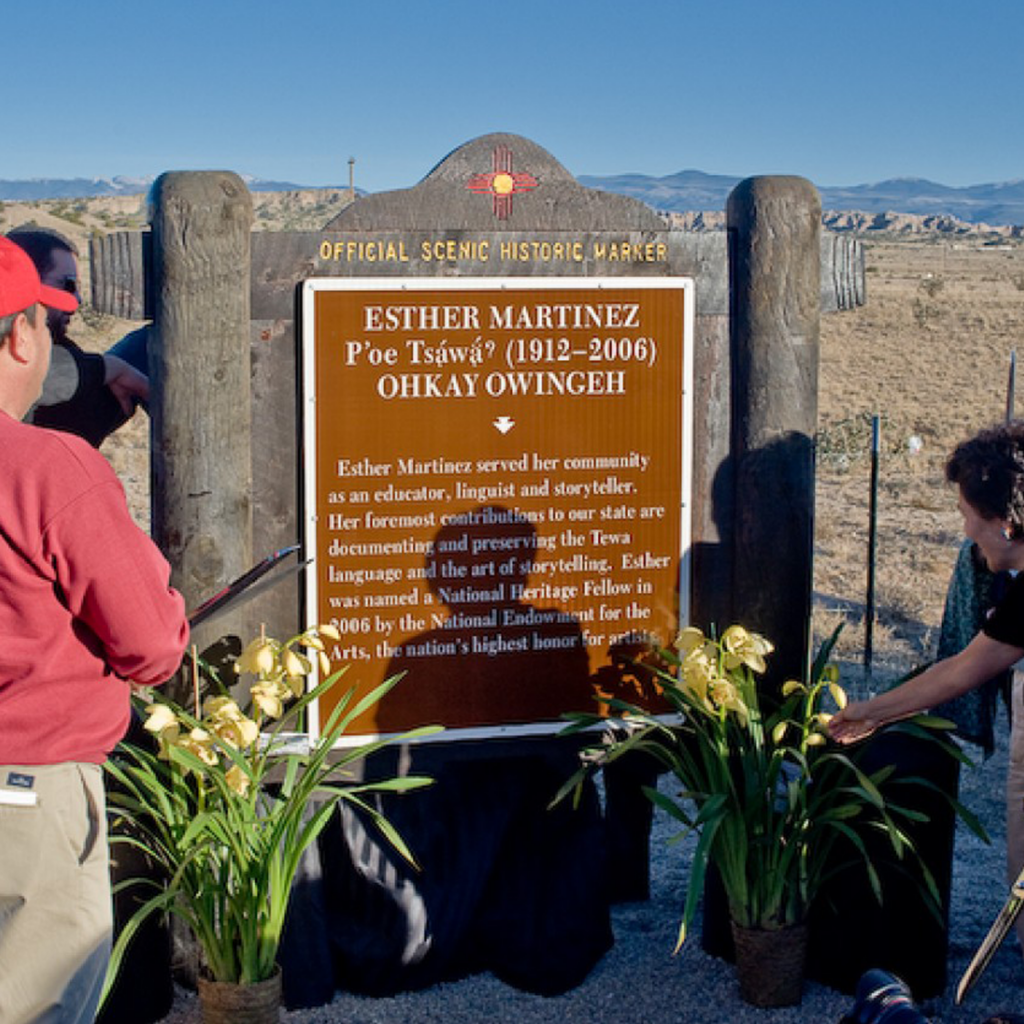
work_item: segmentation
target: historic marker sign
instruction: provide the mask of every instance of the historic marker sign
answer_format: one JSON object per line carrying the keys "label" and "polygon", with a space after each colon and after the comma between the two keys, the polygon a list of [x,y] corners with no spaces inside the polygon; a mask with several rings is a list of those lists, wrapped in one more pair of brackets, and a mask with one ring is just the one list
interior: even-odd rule
{"label": "historic marker sign", "polygon": [[351,665],[350,676],[362,693],[399,670],[407,675],[376,710],[358,723],[353,735],[386,732],[437,721],[449,727],[448,739],[513,730],[556,730],[564,710],[593,710],[595,689],[615,688],[614,655],[649,637],[667,642],[687,614],[693,282],[682,278],[461,279],[318,279],[305,282],[302,296],[305,544],[316,563],[307,588],[308,619],[334,623],[343,636],[331,659]]}

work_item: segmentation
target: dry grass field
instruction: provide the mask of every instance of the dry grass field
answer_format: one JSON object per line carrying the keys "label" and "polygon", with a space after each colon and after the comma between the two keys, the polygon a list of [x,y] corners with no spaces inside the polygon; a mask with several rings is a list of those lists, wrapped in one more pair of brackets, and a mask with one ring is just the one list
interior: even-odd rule
{"label": "dry grass field", "polygon": [[[868,298],[864,308],[822,319],[816,524],[815,588],[820,597],[815,621],[820,635],[842,615],[849,621],[842,640],[842,654],[857,662],[863,649],[863,607],[866,591],[870,480],[870,419],[878,414],[881,423],[876,574],[875,674],[891,677],[932,656],[947,584],[962,537],[955,497],[943,480],[944,459],[959,440],[1005,417],[1011,353],[1024,343],[1024,246],[918,237],[893,239],[865,239]],[[919,437],[922,446],[915,455],[908,442]]]}
{"label": "dry grass field", "polygon": [[[815,574],[817,635],[826,635],[840,618],[847,622],[840,645],[846,676],[857,678],[864,644],[863,611],[866,590],[870,469],[870,419],[877,414],[882,423],[876,580],[875,679],[891,678],[932,655],[947,584],[962,534],[954,498],[943,481],[943,460],[956,442],[1005,415],[1011,351],[1024,344],[1024,243],[973,236],[908,235],[875,237],[865,234],[868,298],[865,308],[822,318]],[[0,232],[31,220],[68,233],[86,253],[90,233],[141,227],[146,219],[143,197],[0,204]],[[348,200],[345,192],[255,193],[256,229],[317,229]],[[148,424],[142,415],[106,443],[105,451],[125,483],[137,518],[144,525],[148,519]],[[86,304],[73,334],[86,348],[101,350],[134,325],[95,314]],[[922,441],[916,455],[907,445],[912,436]],[[1024,410],[1024,382],[1018,408]]]}

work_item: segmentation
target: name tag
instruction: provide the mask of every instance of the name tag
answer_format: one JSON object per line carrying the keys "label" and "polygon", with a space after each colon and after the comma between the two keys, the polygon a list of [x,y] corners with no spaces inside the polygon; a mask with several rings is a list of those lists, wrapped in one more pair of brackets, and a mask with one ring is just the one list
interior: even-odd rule
{"label": "name tag", "polygon": [[35,791],[4,788],[0,788],[0,806],[36,806],[38,803],[38,795]]}

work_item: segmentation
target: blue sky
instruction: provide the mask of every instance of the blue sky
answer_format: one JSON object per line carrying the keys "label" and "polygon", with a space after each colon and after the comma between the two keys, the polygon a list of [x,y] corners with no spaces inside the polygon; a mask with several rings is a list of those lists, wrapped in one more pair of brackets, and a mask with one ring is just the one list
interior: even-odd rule
{"label": "blue sky", "polygon": [[1024,3],[1019,0],[627,0],[433,0],[202,0],[89,0],[51,0],[43,6],[18,0],[5,4],[1,178],[148,176],[167,170],[219,168],[307,185],[348,184],[348,157],[355,157],[356,185],[372,192],[415,185],[449,150],[492,130],[522,134],[544,147],[575,175],[636,172],[660,176],[690,168],[723,175],[800,174],[820,186],[870,183],[893,177],[925,177],[951,186],[1024,179]]}

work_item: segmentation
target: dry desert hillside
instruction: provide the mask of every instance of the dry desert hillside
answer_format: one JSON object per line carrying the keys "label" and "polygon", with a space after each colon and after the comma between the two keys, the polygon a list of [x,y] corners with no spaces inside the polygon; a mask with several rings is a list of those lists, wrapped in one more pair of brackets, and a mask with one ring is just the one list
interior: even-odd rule
{"label": "dry desert hillside", "polygon": [[[825,632],[841,617],[848,621],[840,648],[854,676],[861,660],[867,563],[871,415],[879,415],[882,425],[875,635],[876,676],[893,675],[930,656],[947,583],[960,538],[959,516],[941,474],[945,455],[959,439],[1005,416],[1011,352],[1024,343],[1024,241],[983,231],[930,232],[903,219],[896,230],[865,232],[868,301],[862,309],[822,318],[815,574],[817,632]],[[143,196],[0,204],[0,232],[31,220],[69,233],[85,250],[91,232],[138,227],[146,222]],[[254,193],[257,229],[315,229],[327,221],[349,198],[345,192]],[[126,485],[139,521],[147,521],[147,425],[142,417],[107,443],[106,450]],[[97,315],[85,305],[74,336],[88,348],[103,349],[133,325]]]}
{"label": "dry desert hillside", "polygon": [[[822,319],[815,583],[818,593],[862,605],[865,591],[870,464],[870,416],[881,417],[882,454],[880,468],[876,645],[888,670],[901,671],[931,654],[948,579],[961,538],[961,526],[954,499],[943,479],[944,458],[958,441],[1006,416],[1011,354],[1024,343],[1024,247],[1018,243],[987,244],[979,238],[946,239],[941,236],[865,239],[868,302],[859,310]],[[846,630],[846,648],[862,644],[859,629]]]}

